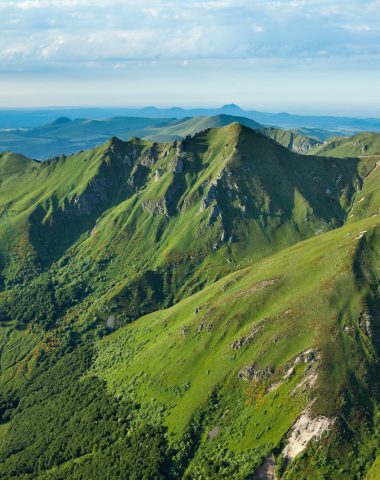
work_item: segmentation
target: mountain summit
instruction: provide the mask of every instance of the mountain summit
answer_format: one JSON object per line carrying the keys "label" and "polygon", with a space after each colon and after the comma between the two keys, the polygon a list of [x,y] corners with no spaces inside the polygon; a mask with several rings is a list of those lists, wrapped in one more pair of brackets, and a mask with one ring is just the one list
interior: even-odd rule
{"label": "mountain summit", "polygon": [[378,468],[379,355],[380,351],[378,271],[379,267],[379,156],[373,155],[345,158],[321,157],[293,152],[254,129],[221,115],[213,118],[214,128],[207,127],[209,119],[199,119],[194,133],[166,143],[134,137],[126,142],[116,137],[93,149],[39,163],[9,152],[0,156],[0,476],[5,478],[86,479],[115,478],[183,479],[261,479],[263,471],[285,480],[312,479],[374,479]]}

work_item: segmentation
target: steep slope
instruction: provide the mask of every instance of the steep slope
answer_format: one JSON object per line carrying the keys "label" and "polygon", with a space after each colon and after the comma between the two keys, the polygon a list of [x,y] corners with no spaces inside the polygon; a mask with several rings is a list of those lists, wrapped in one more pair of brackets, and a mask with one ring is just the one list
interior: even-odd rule
{"label": "steep slope", "polygon": [[380,134],[376,133],[369,133],[367,132],[349,137],[339,137],[331,138],[322,145],[310,150],[310,153],[316,155],[320,155],[336,157],[358,157],[372,155],[380,155]]}
{"label": "steep slope", "polygon": [[[377,196],[377,157],[343,159],[299,155],[247,127],[236,123],[163,145],[134,138],[126,143],[115,138],[94,150],[38,164],[18,156],[4,156],[4,169],[11,172],[0,185],[0,347],[0,476],[7,478],[91,479],[140,477],[153,478],[252,478],[264,460],[277,464],[278,476],[285,479],[362,479],[377,456],[379,390],[377,374],[379,347],[378,318],[379,218],[360,195]],[[10,171],[13,157],[18,170]]]}
{"label": "steep slope", "polygon": [[1,176],[0,181],[9,176],[12,176],[16,174],[25,172],[29,170],[38,164],[38,163],[22,155],[9,152],[0,153],[0,174]]}
{"label": "steep slope", "polygon": [[[355,459],[361,450],[363,462],[370,462],[374,451],[371,442],[371,425],[374,420],[373,401],[378,406],[379,379],[375,373],[379,358],[378,293],[376,287],[379,257],[374,248],[379,239],[379,219],[370,219],[305,242],[230,276],[170,309],[143,318],[98,342],[97,357],[93,368],[96,375],[105,380],[115,394],[138,402],[148,412],[151,421],[166,424],[176,439],[181,436],[192,422],[198,422],[194,457],[186,467],[188,479],[206,475],[217,478],[246,478],[274,448],[277,454],[288,452],[286,435],[301,413],[310,411],[308,423],[323,418],[324,446],[318,453],[313,444],[307,454],[288,464],[281,459],[283,478],[318,478],[323,473],[327,478],[348,479],[363,471]],[[358,438],[368,443],[366,453]],[[358,414],[362,415],[361,424],[354,419]]]}
{"label": "steep slope", "polygon": [[4,281],[9,285],[27,278],[40,268],[46,268],[72,246],[69,257],[76,256],[72,263],[79,269],[93,257],[108,265],[112,258],[116,257],[110,266],[114,273],[130,279],[149,270],[190,268],[182,281],[182,289],[193,288],[235,268],[242,261],[258,259],[279,249],[343,223],[353,194],[360,186],[367,167],[359,165],[358,160],[344,161],[299,156],[248,128],[233,124],[220,129],[212,129],[178,143],[161,145],[137,140],[124,143],[116,139],[95,150],[41,164],[28,173],[20,173],[9,179],[0,192],[0,241],[5,267],[3,271]]}
{"label": "steep slope", "polygon": [[366,163],[369,169],[366,174],[361,188],[353,198],[352,206],[348,215],[348,222],[352,223],[356,221],[378,213],[380,210],[380,199],[378,186],[380,178],[379,176],[380,154],[380,135],[372,133],[364,133],[362,134],[348,138],[337,138],[327,142],[322,146],[312,150],[309,152],[315,152],[320,155],[341,158],[357,158],[357,162]]}
{"label": "steep slope", "polygon": [[259,131],[266,136],[274,140],[289,149],[298,153],[305,153],[321,145],[321,142],[317,140],[304,135],[302,135],[295,131],[287,130],[271,127],[264,127]]}
{"label": "steep slope", "polygon": [[[54,347],[26,384],[17,390],[18,407],[7,406],[12,411],[0,447],[0,472],[5,478],[38,472],[38,478],[101,478],[107,474],[113,478],[150,471],[147,478],[181,478],[240,479],[251,478],[268,455],[275,454],[279,479],[351,479],[364,478],[377,452],[379,389],[377,370],[379,354],[378,244],[380,231],[378,218],[373,217],[301,243],[228,276],[213,285],[166,310],[153,313],[95,342],[92,359],[77,347],[55,358]],[[74,328],[66,319],[54,333],[57,341]],[[90,328],[89,319],[82,317],[73,330]],[[96,438],[103,444],[99,450]],[[149,457],[145,446],[149,442]]]}

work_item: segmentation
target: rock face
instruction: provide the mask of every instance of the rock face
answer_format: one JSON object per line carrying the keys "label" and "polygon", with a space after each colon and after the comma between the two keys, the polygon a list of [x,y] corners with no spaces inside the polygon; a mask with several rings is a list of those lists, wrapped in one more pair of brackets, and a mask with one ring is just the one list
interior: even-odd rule
{"label": "rock face", "polygon": [[314,439],[319,440],[323,434],[331,428],[335,420],[334,418],[329,418],[321,415],[314,417],[312,417],[310,409],[306,409],[297,420],[290,432],[287,443],[283,451],[284,458],[291,461],[300,453],[305,450],[309,442]]}
{"label": "rock face", "polygon": [[274,371],[272,367],[259,368],[254,362],[241,369],[238,374],[239,378],[246,381],[258,382],[267,378],[272,375]]}
{"label": "rock face", "polygon": [[364,310],[361,314],[359,320],[359,326],[363,333],[365,333],[370,339],[373,335],[373,331],[372,324],[373,319],[368,311]]}
{"label": "rock face", "polygon": [[161,214],[167,217],[171,217],[177,214],[180,208],[179,204],[179,200],[186,188],[186,184],[183,180],[176,177],[169,186],[166,191],[162,198],[149,200],[142,203],[143,208],[149,212],[155,214]]}
{"label": "rock face", "polygon": [[312,149],[321,145],[321,142],[312,138],[295,132],[284,130],[280,128],[270,127],[265,127],[259,130],[262,134],[274,140],[294,152],[302,154],[307,152]]}
{"label": "rock face", "polygon": [[101,177],[96,177],[87,187],[85,191],[81,194],[73,197],[70,203],[66,203],[64,211],[66,215],[90,215],[95,209],[100,202],[106,200],[107,196],[106,190],[105,179]]}

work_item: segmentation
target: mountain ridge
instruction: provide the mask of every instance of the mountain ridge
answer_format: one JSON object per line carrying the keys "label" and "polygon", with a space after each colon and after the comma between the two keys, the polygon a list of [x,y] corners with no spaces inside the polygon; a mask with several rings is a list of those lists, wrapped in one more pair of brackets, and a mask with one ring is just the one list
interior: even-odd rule
{"label": "mountain ridge", "polygon": [[220,128],[211,128],[168,144],[133,138],[126,142],[114,137],[92,150],[37,163],[16,155],[0,156],[6,171],[13,159],[24,167],[0,182],[0,474],[7,478],[124,478],[132,475],[162,478],[252,479],[266,459],[273,459],[278,477],[284,480],[308,479],[357,480],[376,468],[379,396],[377,371],[380,353],[378,272],[380,259],[378,254],[380,197],[376,156],[341,158],[297,154],[248,126],[232,123]]}
{"label": "mountain ridge", "polygon": [[134,137],[141,137],[151,141],[165,142],[178,140],[206,129],[224,126],[237,121],[253,129],[259,130],[267,136],[273,138],[285,146],[299,152],[307,151],[310,147],[319,145],[318,140],[296,131],[289,132],[276,128],[266,128],[251,119],[239,116],[222,114],[211,117],[192,117],[181,119],[163,119],[132,117],[117,117],[99,120],[81,119],[70,120],[65,116],[64,121],[58,120],[38,128],[0,132],[0,147],[8,150],[17,149],[28,156],[46,159],[64,154],[70,154],[102,144],[112,136],[118,136],[124,140]]}

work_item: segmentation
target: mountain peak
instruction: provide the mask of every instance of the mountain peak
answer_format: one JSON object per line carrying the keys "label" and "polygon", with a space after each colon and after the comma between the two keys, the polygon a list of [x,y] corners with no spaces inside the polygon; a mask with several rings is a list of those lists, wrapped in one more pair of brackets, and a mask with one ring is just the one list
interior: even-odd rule
{"label": "mountain peak", "polygon": [[221,110],[226,110],[236,112],[243,112],[243,109],[237,105],[233,103],[229,104],[226,104],[222,106]]}
{"label": "mountain peak", "polygon": [[49,125],[55,125],[57,126],[66,124],[71,122],[72,120],[70,118],[66,117],[60,117],[56,119]]}

